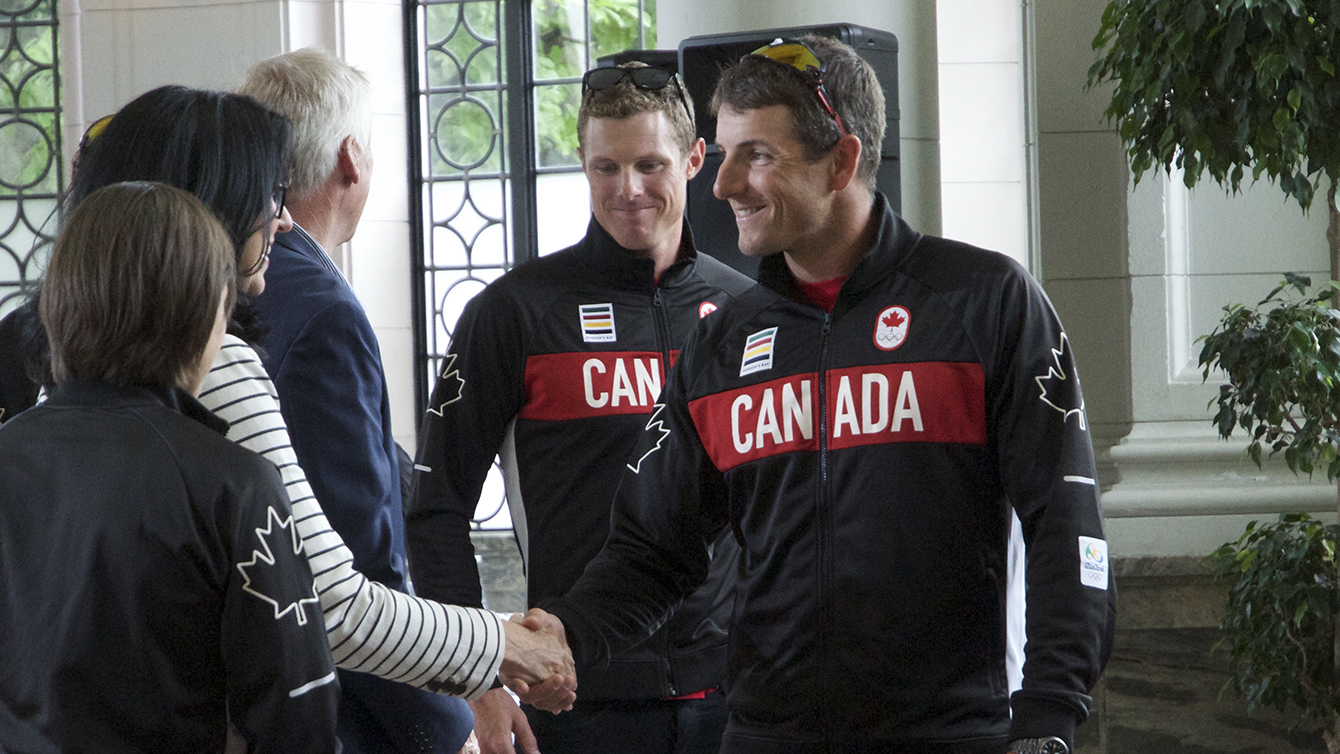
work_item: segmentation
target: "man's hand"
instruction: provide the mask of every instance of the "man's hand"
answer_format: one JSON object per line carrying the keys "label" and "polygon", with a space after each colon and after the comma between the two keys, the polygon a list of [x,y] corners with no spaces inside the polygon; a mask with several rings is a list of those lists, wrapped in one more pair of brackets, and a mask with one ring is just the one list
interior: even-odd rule
{"label": "man's hand", "polygon": [[[529,726],[526,716],[519,708],[506,689],[492,689],[477,701],[468,702],[475,716],[474,734],[478,740],[480,754],[540,754],[536,739]],[[513,735],[515,735],[515,748],[513,744]]]}
{"label": "man's hand", "polygon": [[538,708],[555,713],[570,709],[575,698],[576,680],[575,668],[562,623],[554,616],[537,608],[533,608],[523,616],[515,615],[504,624],[507,644],[505,656],[499,675],[505,685],[516,693],[522,700]]}

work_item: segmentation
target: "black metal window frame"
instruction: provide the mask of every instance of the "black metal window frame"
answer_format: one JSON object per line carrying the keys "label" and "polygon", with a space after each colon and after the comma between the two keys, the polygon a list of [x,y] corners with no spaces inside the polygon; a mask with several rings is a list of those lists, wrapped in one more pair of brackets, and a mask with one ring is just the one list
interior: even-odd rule
{"label": "black metal window frame", "polygon": [[[0,29],[7,33],[3,52],[0,58],[0,150],[0,219],[0,287],[0,316],[16,306],[40,279],[41,268],[53,240],[55,210],[65,186],[60,98],[59,52],[59,20],[56,0],[24,0],[0,10]],[[49,61],[35,55],[34,44],[40,47],[48,44]],[[11,218],[7,208],[14,210]]]}

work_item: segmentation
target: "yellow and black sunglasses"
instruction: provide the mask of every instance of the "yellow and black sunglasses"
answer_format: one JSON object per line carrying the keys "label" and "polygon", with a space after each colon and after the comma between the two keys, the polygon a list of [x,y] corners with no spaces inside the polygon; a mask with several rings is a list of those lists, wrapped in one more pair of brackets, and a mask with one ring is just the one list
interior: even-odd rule
{"label": "yellow and black sunglasses", "polygon": [[848,132],[840,116],[832,105],[822,80],[825,65],[807,45],[799,41],[779,38],[769,44],[755,50],[744,57],[759,56],[791,67],[803,74],[828,115],[832,118],[842,135],[847,136]]}

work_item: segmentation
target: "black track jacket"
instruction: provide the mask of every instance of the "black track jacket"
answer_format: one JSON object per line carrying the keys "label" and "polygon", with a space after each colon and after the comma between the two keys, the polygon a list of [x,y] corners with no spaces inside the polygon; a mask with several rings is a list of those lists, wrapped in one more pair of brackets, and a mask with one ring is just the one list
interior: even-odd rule
{"label": "black track jacket", "polygon": [[[654,282],[654,263],[619,246],[593,218],[585,237],[571,248],[521,265],[487,287],[467,305],[458,322],[424,420],[407,531],[413,579],[419,594],[456,605],[481,606],[479,577],[468,527],[494,456],[501,452],[510,505],[526,567],[529,604],[564,594],[600,549],[609,531],[610,510],[617,481],[660,393],[666,369],[697,322],[753,283],[713,258],[695,253],[687,222],[681,259]],[[629,699],[670,697],[721,685],[725,675],[726,627],[736,543],[724,537],[719,566],[701,589],[685,602],[665,631],[635,650],[619,653],[609,666],[578,669],[581,699]]]}
{"label": "black track jacket", "polygon": [[228,721],[240,729],[251,753],[326,754],[341,751],[335,728],[339,689],[310,570],[278,472],[270,462],[224,438],[225,423],[180,388],[130,387],[70,378],[55,387],[50,399],[0,426],[0,748],[12,754],[67,752],[193,754],[224,751]]}
{"label": "black track jacket", "polygon": [[[1056,735],[1071,741],[1074,726],[1085,718],[1108,614],[1108,571],[1092,449],[1070,346],[1045,293],[1021,267],[1002,255],[914,232],[877,196],[878,240],[843,285],[831,316],[803,301],[780,254],[764,259],[759,284],[701,324],[685,346],[617,493],[610,542],[565,598],[542,605],[563,619],[581,666],[638,639],[706,575],[711,536],[728,524],[741,542],[739,584],[730,628],[729,721],[723,752],[1003,752],[1009,738]],[[1027,654],[1023,687],[1014,697],[1012,723],[1004,670],[1004,567],[1011,503],[1020,515],[1028,548]]]}

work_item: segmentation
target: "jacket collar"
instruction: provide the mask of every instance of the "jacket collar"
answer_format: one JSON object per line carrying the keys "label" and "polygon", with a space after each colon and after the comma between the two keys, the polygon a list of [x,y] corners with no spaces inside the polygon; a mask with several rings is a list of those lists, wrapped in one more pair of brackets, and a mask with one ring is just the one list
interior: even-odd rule
{"label": "jacket collar", "polygon": [[668,288],[677,286],[689,278],[696,265],[698,256],[690,227],[687,220],[683,221],[681,243],[678,259],[665,271],[659,282],[655,281],[655,265],[653,261],[619,245],[592,215],[585,237],[574,247],[574,253],[585,267],[614,284],[631,290],[650,291],[655,287]]}
{"label": "jacket collar", "polygon": [[343,278],[343,274],[338,268],[323,247],[303,228],[294,221],[292,230],[275,235],[274,245],[291,250],[296,253],[320,264]]}
{"label": "jacket collar", "polygon": [[47,403],[52,406],[119,406],[130,407],[159,405],[172,409],[222,435],[226,433],[229,426],[227,422],[206,409],[197,399],[178,386],[122,385],[106,381],[71,378],[60,383],[52,391]]}
{"label": "jacket collar", "polygon": [[[878,226],[875,239],[842,286],[834,312],[845,308],[844,303],[859,299],[864,293],[905,263],[922,238],[922,234],[915,231],[894,211],[883,194],[876,192],[874,196],[873,216],[877,218]],[[808,304],[808,300],[800,291],[782,253],[777,253],[761,259],[758,282],[787,297]]]}

